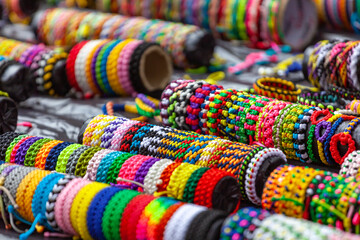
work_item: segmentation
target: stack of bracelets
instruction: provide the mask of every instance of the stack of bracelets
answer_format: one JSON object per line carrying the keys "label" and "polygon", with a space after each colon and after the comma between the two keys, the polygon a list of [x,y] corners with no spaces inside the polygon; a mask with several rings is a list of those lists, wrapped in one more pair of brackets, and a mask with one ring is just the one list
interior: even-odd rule
{"label": "stack of bracelets", "polygon": [[[0,198],[0,205],[2,213],[9,212],[10,224],[5,214],[1,215],[7,228],[12,228],[21,234],[20,239],[25,240],[36,230],[41,233],[45,228],[54,233],[44,232],[45,237],[57,236],[63,238],[77,236],[83,239],[104,239],[109,240],[132,239],[162,239],[167,240],[202,239],[240,239],[244,236],[250,236],[246,239],[269,239],[274,240],[285,239],[284,232],[290,234],[296,239],[302,236],[324,239],[359,239],[356,236],[320,225],[279,215],[271,215],[268,211],[252,208],[245,208],[229,216],[225,212],[217,210],[210,210],[205,207],[181,202],[174,199],[143,194],[136,191],[108,185],[104,183],[94,182],[73,176],[1,162],[0,173],[2,194]],[[31,225],[30,229],[25,233],[14,223],[14,218],[20,222]]]}
{"label": "stack of bracelets", "polygon": [[291,239],[311,239],[344,240],[359,239],[359,237],[355,235],[337,230],[326,226],[300,219],[286,217],[286,216],[278,214],[270,214],[268,211],[251,207],[247,207],[242,209],[235,213],[228,216],[222,226],[220,238],[222,240],[232,240],[245,239],[252,240],[259,239],[257,240],[272,239],[280,240]]}
{"label": "stack of bracelets", "polygon": [[282,165],[272,172],[266,183],[262,197],[262,208],[277,213],[296,218],[302,218],[349,232],[360,234],[360,214],[359,210],[360,206],[360,182],[355,177],[345,177],[339,174],[329,172],[306,167],[299,167],[288,165]]}
{"label": "stack of bracelets", "polygon": [[360,12],[360,4],[356,1],[329,0],[313,0],[316,5],[318,11],[318,15],[321,21],[334,28],[341,29],[345,29],[354,31],[359,28],[355,24],[357,17]]}
{"label": "stack of bracelets", "polygon": [[316,44],[308,56],[304,58],[304,72],[305,76],[314,86],[322,88],[345,99],[351,100],[360,98],[360,85],[359,80],[360,76],[359,72],[360,68],[359,63],[360,65],[360,41],[339,41],[335,40],[331,41],[327,40],[323,40]]}
{"label": "stack of bracelets", "polygon": [[[234,175],[240,184],[241,196],[243,200],[249,200],[255,204],[260,204],[261,194],[268,173],[286,161],[284,154],[279,150],[271,148],[266,148],[256,145],[252,146],[240,143],[233,142],[212,136],[198,134],[193,132],[176,130],[171,128],[158,126],[146,123],[112,116],[100,115],[91,120],[88,125],[84,124],[80,134],[79,139],[83,138],[83,144],[94,147],[98,146],[114,150],[136,154],[140,154],[160,158],[164,158],[172,160],[177,164],[184,163],[190,163],[198,166],[215,168],[224,170]],[[174,171],[170,167],[168,171]]]}
{"label": "stack of bracelets", "polygon": [[88,180],[118,185],[130,189],[153,194],[171,197],[186,202],[193,203],[211,208],[220,209],[229,212],[236,210],[240,203],[240,189],[238,181],[234,178],[232,174],[224,171],[194,165],[187,163],[174,162],[168,159],[161,159],[153,157],[133,154],[100,148],[101,147],[91,147],[79,144],[60,141],[47,138],[37,137],[14,133],[7,133],[0,136],[1,152],[0,158],[5,160],[6,162],[11,163],[74,175]]}
{"label": "stack of bracelets", "polygon": [[[67,57],[67,54],[59,49],[59,50],[46,47],[42,44],[38,45],[29,44],[14,40],[2,38],[0,38],[0,56],[5,56],[18,62],[24,65],[30,69],[32,75],[35,80],[36,86],[38,91],[46,93],[53,96],[65,95],[69,91],[69,87],[67,83],[68,82],[63,80],[66,79],[65,65]],[[63,71],[54,71],[59,69],[63,69]]]}
{"label": "stack of bracelets", "polygon": [[328,109],[322,110],[316,107],[281,101],[232,89],[224,89],[220,86],[210,85],[203,81],[183,80],[177,80],[170,83],[163,92],[160,105],[162,121],[165,125],[175,128],[194,131],[198,133],[214,135],[235,141],[252,144],[261,144],[267,147],[273,147],[281,149],[288,159],[301,161],[305,163],[316,163],[330,165],[341,165],[346,156],[353,151],[360,148],[360,141],[356,133],[359,119],[354,116],[335,114]]}
{"label": "stack of bracelets", "polygon": [[51,45],[72,46],[83,40],[92,39],[137,39],[160,44],[171,56],[175,65],[179,67],[198,66],[208,65],[213,55],[213,51],[215,46],[215,41],[211,35],[205,32],[196,26],[179,24],[157,20],[149,20],[139,17],[130,18],[118,15],[95,12],[88,12],[68,9],[56,8],[43,11],[39,11],[33,19],[33,23],[37,28],[37,33],[39,40]]}
{"label": "stack of bracelets", "polygon": [[16,103],[12,100],[6,92],[0,91],[0,134],[4,134],[3,133],[15,131],[15,130],[17,126],[17,122],[18,112]]}
{"label": "stack of bracelets", "polygon": [[[137,2],[124,0],[116,1],[93,1],[66,1],[65,5],[69,7],[76,7],[96,8],[97,10],[116,13],[129,16],[141,16],[152,19],[161,19],[195,25],[211,31],[215,36],[227,39],[246,40],[252,43],[253,47],[263,48],[269,47],[271,42],[290,45],[295,49],[300,49],[306,46],[315,34],[317,23],[316,9],[311,0],[302,0],[299,6],[295,0],[270,0],[262,1],[258,0],[250,1],[223,1],[219,0],[189,1],[182,0],[170,1],[157,1],[145,0]],[[294,14],[298,12],[307,12],[300,17]],[[298,39],[293,36],[298,34]],[[289,18],[289,14],[292,14],[292,18]],[[286,28],[291,30],[286,32]]]}
{"label": "stack of bracelets", "polygon": [[112,96],[116,95],[121,96],[131,95],[134,96],[140,92],[155,95],[160,95],[162,90],[169,83],[172,73],[172,64],[170,58],[164,50],[157,43],[150,43],[139,40],[128,39],[126,40],[94,40],[81,42],[73,47],[70,51],[66,65],[67,80],[73,88],[86,94],[90,94]]}
{"label": "stack of bracelets", "polygon": [[129,39],[125,40],[98,40],[84,41],[74,46],[70,51],[69,55],[63,52],[58,53],[41,45],[32,45],[9,39],[0,38],[0,56],[4,55],[21,63],[29,67],[34,76],[37,87],[39,91],[47,93],[52,96],[65,95],[70,89],[69,85],[76,91],[83,93],[83,95],[102,95],[111,96],[118,95],[122,96],[127,95],[135,95],[139,92],[160,95],[161,91],[169,81],[172,73],[172,66],[170,58],[167,54],[159,45],[138,40]]}

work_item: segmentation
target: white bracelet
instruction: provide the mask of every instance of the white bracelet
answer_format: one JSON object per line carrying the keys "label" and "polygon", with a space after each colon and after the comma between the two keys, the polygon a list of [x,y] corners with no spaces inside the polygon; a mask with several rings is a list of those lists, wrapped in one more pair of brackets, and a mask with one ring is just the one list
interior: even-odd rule
{"label": "white bracelet", "polygon": [[177,210],[172,216],[166,225],[164,233],[164,240],[183,240],[186,238],[186,234],[189,227],[193,219],[200,213],[207,210],[207,208],[205,207],[192,204],[186,204],[177,209]]}
{"label": "white bracelet", "polygon": [[168,159],[163,159],[159,161],[152,165],[144,179],[144,185],[151,193],[152,194],[157,191],[157,185],[161,183],[159,181],[163,171],[166,167],[174,162]]}

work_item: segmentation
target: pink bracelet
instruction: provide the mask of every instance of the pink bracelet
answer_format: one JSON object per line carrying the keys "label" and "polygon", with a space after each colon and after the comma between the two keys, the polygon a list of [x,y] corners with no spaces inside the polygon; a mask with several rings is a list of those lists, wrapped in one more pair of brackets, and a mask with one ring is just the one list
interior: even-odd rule
{"label": "pink bracelet", "polygon": [[257,128],[255,134],[255,140],[259,142],[261,138],[262,131],[265,121],[264,123],[264,119],[268,116],[270,107],[273,107],[276,102],[277,101],[272,101],[267,105],[266,105],[260,113],[259,115]]}
{"label": "pink bracelet", "polygon": [[80,190],[83,187],[91,182],[84,179],[78,178],[77,178],[69,182],[59,195],[56,201],[54,211],[55,209],[55,220],[59,227],[65,232],[75,236],[77,233],[74,229],[71,223],[70,214],[72,203],[77,194]]}
{"label": "pink bracelet", "polygon": [[140,122],[138,121],[131,120],[127,121],[122,124],[118,128],[114,133],[113,140],[112,138],[110,149],[118,151],[120,148],[121,141],[124,136],[129,128],[138,123]]}
{"label": "pink bracelet", "polygon": [[103,149],[94,154],[94,155],[89,162],[87,167],[87,171],[84,177],[84,179],[92,181],[95,181],[96,179],[97,171],[100,164],[100,163],[105,156],[110,153],[114,151],[112,150],[107,149]]}
{"label": "pink bracelet", "polygon": [[[130,180],[134,180],[137,171],[145,161],[151,158],[150,156],[136,155],[134,155],[125,161],[120,170],[119,173],[118,177],[124,179]],[[121,185],[124,185],[129,186],[133,183],[121,181],[116,182]]]}
{"label": "pink bracelet", "polygon": [[273,136],[272,137],[273,130],[273,126],[277,117],[282,109],[286,107],[289,103],[287,102],[280,102],[274,106],[269,112],[269,113],[264,120],[264,124],[265,122],[263,129],[265,129],[265,131],[262,138],[260,138],[260,142],[264,144],[267,147],[274,147]]}
{"label": "pink bracelet", "polygon": [[119,81],[124,90],[129,93],[133,96],[137,93],[136,92],[133,88],[129,74],[129,67],[131,59],[131,57],[133,53],[138,46],[143,43],[143,41],[135,40],[126,45],[121,52],[118,61],[117,69],[118,69],[117,73],[118,75]]}

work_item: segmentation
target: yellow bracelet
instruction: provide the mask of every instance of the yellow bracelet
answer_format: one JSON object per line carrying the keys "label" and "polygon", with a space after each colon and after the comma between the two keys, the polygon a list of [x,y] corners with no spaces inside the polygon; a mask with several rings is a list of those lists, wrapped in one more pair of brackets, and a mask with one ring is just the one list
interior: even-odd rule
{"label": "yellow bracelet", "polygon": [[167,187],[167,191],[169,191],[174,198],[177,199],[181,200],[183,197],[185,187],[190,177],[193,172],[200,168],[200,166],[193,165],[193,164],[186,163],[182,163],[175,169],[171,175],[169,183]]}
{"label": "yellow bracelet", "polygon": [[86,75],[86,79],[90,87],[95,94],[100,94],[100,92],[96,85],[95,85],[93,77],[91,71],[93,58],[95,53],[99,48],[101,46],[110,41],[108,40],[103,40],[101,41],[93,47],[86,57],[86,62],[84,72],[85,70]]}
{"label": "yellow bracelet", "polygon": [[79,191],[73,201],[71,208],[70,215],[71,223],[75,231],[80,234],[82,239],[93,239],[89,233],[87,226],[86,219],[87,211],[90,205],[92,200],[98,192],[109,186],[103,183],[93,182],[88,184]]}
{"label": "yellow bracelet", "polygon": [[130,39],[128,39],[121,42],[115,46],[109,55],[106,68],[108,80],[111,87],[114,91],[117,94],[123,96],[128,95],[122,87],[120,83],[120,81],[119,77],[117,73],[117,61],[120,55],[122,50],[129,42],[134,41]]}

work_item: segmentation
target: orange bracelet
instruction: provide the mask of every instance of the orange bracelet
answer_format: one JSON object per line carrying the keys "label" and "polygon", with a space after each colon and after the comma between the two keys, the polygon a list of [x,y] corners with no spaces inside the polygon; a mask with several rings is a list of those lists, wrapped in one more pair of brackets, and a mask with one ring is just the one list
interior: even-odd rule
{"label": "orange bracelet", "polygon": [[19,206],[18,211],[21,216],[26,220],[32,223],[35,219],[32,212],[32,199],[36,189],[41,180],[47,175],[51,173],[50,171],[46,171],[38,169],[35,169],[25,176],[19,185],[16,195],[16,202]]}
{"label": "orange bracelet", "polygon": [[53,147],[54,147],[58,144],[63,142],[64,141],[54,140],[43,145],[41,149],[39,151],[35,159],[35,166],[36,168],[45,169],[45,165],[46,161],[47,158],[49,153]]}
{"label": "orange bracelet", "polygon": [[109,40],[102,40],[91,49],[90,53],[87,54],[85,67],[86,79],[89,85],[92,90],[92,92],[96,94],[100,94],[100,92],[96,85],[95,85],[92,72],[92,63],[93,57],[96,51],[98,51],[100,47],[109,42]]}

